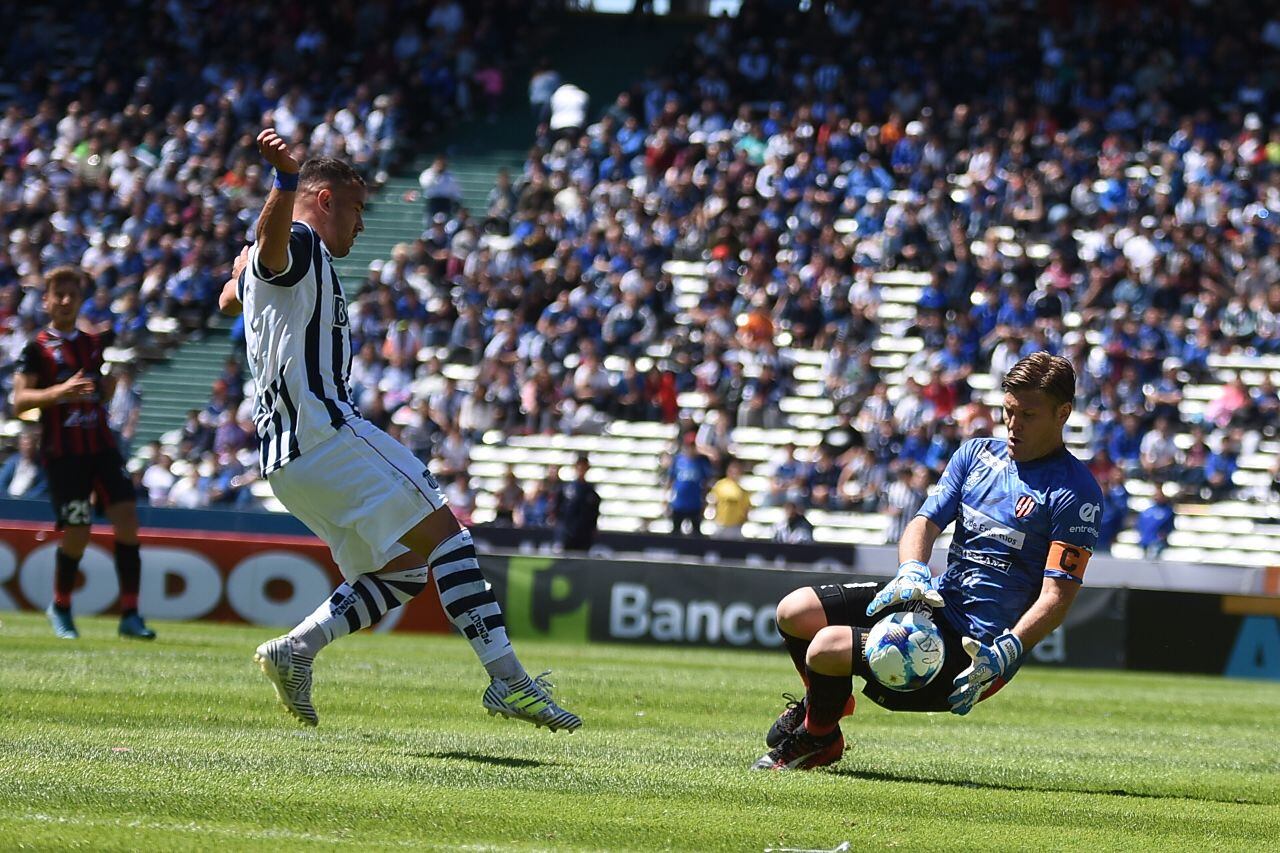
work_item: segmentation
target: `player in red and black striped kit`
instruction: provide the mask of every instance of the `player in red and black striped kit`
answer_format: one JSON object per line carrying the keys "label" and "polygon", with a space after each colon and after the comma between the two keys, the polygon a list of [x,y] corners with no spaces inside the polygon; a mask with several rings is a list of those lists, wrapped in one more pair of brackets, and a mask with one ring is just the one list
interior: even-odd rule
{"label": "player in red and black striped kit", "polygon": [[76,323],[86,293],[87,275],[76,267],[61,266],[47,273],[42,305],[51,321],[24,348],[14,379],[14,412],[39,409],[42,429],[42,460],[47,472],[52,503],[63,538],[57,550],[53,600],[46,612],[57,636],[68,639],[79,638],[71,616],[71,598],[81,558],[89,542],[92,517],[91,500],[95,500],[111,522],[115,533],[115,563],[119,580],[121,616],[119,634],[148,640],[156,637],[137,612],[140,577],[139,529],[135,491],[108,423],[105,403],[113,393],[113,379],[102,376],[103,344],[101,337],[77,330]]}

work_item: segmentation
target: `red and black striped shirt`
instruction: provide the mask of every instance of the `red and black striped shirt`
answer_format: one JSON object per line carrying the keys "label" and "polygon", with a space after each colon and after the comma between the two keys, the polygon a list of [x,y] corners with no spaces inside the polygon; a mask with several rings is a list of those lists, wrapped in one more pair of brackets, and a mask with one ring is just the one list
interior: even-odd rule
{"label": "red and black striped shirt", "polygon": [[65,381],[80,370],[95,383],[98,392],[91,398],[83,401],[51,405],[41,410],[40,417],[42,432],[41,451],[45,460],[78,455],[91,455],[117,446],[108,424],[108,414],[102,394],[103,343],[101,337],[76,330],[64,335],[46,327],[38,332],[23,350],[17,369],[27,376],[33,388],[47,388]]}

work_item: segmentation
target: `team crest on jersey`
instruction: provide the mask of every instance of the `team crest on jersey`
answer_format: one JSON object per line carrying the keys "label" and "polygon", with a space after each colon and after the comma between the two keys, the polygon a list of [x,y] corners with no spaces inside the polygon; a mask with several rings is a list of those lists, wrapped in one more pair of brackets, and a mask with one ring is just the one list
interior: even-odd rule
{"label": "team crest on jersey", "polygon": [[340,294],[334,294],[334,324],[340,327],[344,327],[348,326],[348,319],[347,308],[345,300]]}
{"label": "team crest on jersey", "polygon": [[1015,506],[1015,517],[1020,519],[1029,516],[1039,505],[1037,501],[1031,496],[1023,496],[1016,501]]}

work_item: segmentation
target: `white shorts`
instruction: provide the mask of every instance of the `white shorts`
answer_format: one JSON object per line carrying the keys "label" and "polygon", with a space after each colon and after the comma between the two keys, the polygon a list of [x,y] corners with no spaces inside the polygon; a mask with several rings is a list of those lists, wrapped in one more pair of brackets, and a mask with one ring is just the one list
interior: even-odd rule
{"label": "white shorts", "polygon": [[286,508],[329,546],[334,560],[348,581],[377,570],[409,550],[397,541],[429,514],[446,505],[448,501],[424,463],[400,443],[365,420],[346,422],[334,435],[268,475],[268,481],[275,495]]}

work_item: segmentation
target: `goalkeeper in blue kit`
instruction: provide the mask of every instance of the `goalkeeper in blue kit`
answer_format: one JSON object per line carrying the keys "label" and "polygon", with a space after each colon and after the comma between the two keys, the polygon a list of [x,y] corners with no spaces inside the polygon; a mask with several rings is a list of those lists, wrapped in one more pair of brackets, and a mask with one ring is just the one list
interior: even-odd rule
{"label": "goalkeeper in blue kit", "polygon": [[[1000,689],[1017,671],[1029,650],[1061,624],[1079,589],[1097,537],[1102,495],[1093,475],[1064,447],[1063,432],[1075,394],[1075,374],[1068,360],[1039,351],[1021,360],[1008,372],[1002,384],[1007,439],[976,438],[964,443],[948,463],[936,490],[905,529],[898,545],[899,568],[896,578],[879,590],[876,584],[826,584],[794,590],[776,608],[779,631],[807,690],[803,698],[791,700],[765,737],[770,750],[755,763],[755,769],[809,769],[837,762],[845,749],[839,721],[853,710],[853,675],[866,679],[863,694],[886,709],[904,711],[949,711],[962,716]],[[931,608],[945,647],[943,669],[922,688],[908,693],[887,689],[872,677],[862,649],[868,631],[884,616],[897,610]],[[955,526],[944,572],[933,578],[927,563],[936,539],[952,521]]]}

